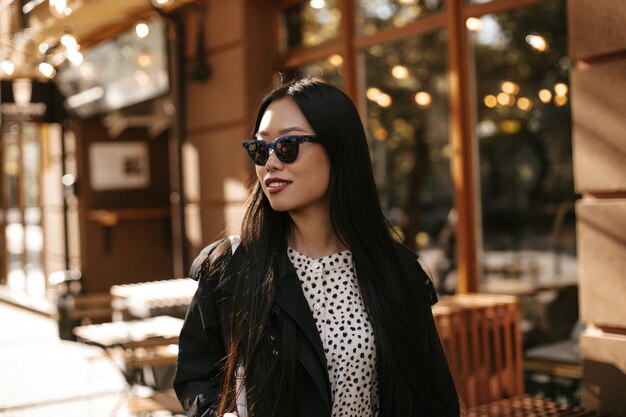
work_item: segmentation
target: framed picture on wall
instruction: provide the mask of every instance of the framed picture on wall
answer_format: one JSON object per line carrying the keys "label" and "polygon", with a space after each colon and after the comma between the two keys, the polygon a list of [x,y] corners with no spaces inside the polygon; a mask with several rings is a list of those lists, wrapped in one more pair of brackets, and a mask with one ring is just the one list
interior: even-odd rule
{"label": "framed picture on wall", "polygon": [[147,188],[150,184],[149,151],[147,143],[143,142],[95,142],[90,145],[89,153],[91,188],[98,191],[108,190]]}

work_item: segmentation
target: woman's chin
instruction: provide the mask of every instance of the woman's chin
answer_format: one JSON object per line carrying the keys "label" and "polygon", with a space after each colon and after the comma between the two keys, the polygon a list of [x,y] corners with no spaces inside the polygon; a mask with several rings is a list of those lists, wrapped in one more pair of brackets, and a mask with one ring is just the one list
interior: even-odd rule
{"label": "woman's chin", "polygon": [[273,210],[277,212],[285,212],[290,210],[292,208],[291,207],[282,203],[270,200],[270,204]]}

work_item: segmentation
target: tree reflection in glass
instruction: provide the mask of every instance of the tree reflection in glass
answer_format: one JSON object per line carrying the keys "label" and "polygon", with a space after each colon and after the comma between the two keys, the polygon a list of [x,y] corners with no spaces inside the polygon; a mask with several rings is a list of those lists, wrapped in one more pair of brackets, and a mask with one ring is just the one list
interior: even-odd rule
{"label": "tree reflection in glass", "polygon": [[282,14],[284,35],[282,41],[282,45],[284,49],[290,49],[300,47],[309,47],[318,45],[327,41],[338,37],[341,18],[341,14],[337,0],[311,0],[296,4],[287,8]]}
{"label": "tree reflection in glass", "polygon": [[485,257],[485,284],[488,290],[497,290],[496,283],[505,283],[507,288],[515,281],[548,284],[559,278],[576,282],[574,199],[571,146],[571,125],[568,92],[570,60],[567,56],[565,6],[564,0],[549,0],[544,2],[504,13],[485,15],[480,18],[467,21],[471,48],[474,56],[476,80],[477,132],[479,144],[483,238]]}
{"label": "tree reflection in glass", "polygon": [[445,0],[359,0],[357,10],[357,29],[360,34],[371,35],[382,29],[389,28],[397,28],[402,27],[420,18],[431,15],[444,9]]}
{"label": "tree reflection in glass", "polygon": [[[444,246],[441,240],[447,229],[447,220],[453,205],[453,192],[449,163],[451,152],[448,136],[447,59],[447,31],[441,30],[393,44],[371,46],[363,52],[363,62],[366,76],[367,126],[375,173],[383,206],[390,221],[399,233],[407,246],[421,249],[422,253],[432,249],[441,256]],[[445,250],[448,256],[453,256],[454,250],[454,244]]]}
{"label": "tree reflection in glass", "polygon": [[303,66],[287,70],[282,73],[282,81],[289,81],[302,78],[316,78],[322,80],[339,88],[342,88],[343,84],[343,57],[337,54],[333,54],[326,59],[313,62]]}

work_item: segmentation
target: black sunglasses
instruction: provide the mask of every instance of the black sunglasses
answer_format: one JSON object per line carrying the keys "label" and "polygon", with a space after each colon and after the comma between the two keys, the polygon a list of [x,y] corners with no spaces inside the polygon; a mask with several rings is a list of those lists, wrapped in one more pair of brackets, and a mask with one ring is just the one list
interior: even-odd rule
{"label": "black sunglasses", "polygon": [[299,144],[303,142],[320,143],[317,136],[308,135],[302,136],[283,136],[276,139],[272,143],[261,140],[247,140],[242,142],[243,147],[245,148],[251,161],[257,165],[265,165],[270,155],[270,149],[273,149],[279,160],[285,163],[291,163],[295,161],[298,155],[299,148]]}

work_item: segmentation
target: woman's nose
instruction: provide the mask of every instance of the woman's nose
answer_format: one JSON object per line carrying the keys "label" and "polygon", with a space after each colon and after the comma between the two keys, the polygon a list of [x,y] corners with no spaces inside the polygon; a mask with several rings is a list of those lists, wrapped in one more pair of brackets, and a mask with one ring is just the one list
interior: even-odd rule
{"label": "woman's nose", "polygon": [[267,161],[265,165],[266,171],[271,172],[282,169],[283,165],[283,162],[279,160],[275,152],[276,151],[270,150],[270,153]]}

